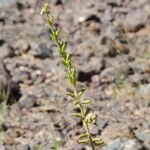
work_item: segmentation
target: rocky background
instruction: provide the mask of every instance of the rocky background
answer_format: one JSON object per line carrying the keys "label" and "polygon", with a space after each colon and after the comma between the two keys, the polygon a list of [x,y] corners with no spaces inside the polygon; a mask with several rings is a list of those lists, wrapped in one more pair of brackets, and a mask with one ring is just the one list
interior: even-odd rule
{"label": "rocky background", "polygon": [[[87,91],[85,96],[93,99],[93,113],[98,114],[97,124],[91,126],[92,135],[101,136],[106,143],[106,145],[96,150],[150,150],[150,0],[50,0],[51,12],[55,19],[57,26],[60,26],[63,39],[69,42],[68,51],[73,54],[73,63],[79,72],[78,75],[79,88],[86,86]],[[40,6],[43,0],[0,0],[0,99],[0,150],[40,150],[40,148],[44,150],[53,150],[53,140],[60,140],[60,150],[91,150],[87,145],[79,145],[76,141],[79,134],[82,130],[80,121],[70,115],[75,110],[71,100],[64,94],[71,87],[64,77],[64,69],[60,62],[59,56],[56,50],[56,46],[49,39],[49,29],[45,26],[45,22],[40,14]],[[7,98],[7,104],[5,103]]]}

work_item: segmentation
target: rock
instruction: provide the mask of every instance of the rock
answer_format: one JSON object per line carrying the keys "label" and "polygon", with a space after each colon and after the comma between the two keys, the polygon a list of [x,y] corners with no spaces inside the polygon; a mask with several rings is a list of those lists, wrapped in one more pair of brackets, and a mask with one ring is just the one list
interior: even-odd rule
{"label": "rock", "polygon": [[17,145],[16,148],[16,150],[29,150],[30,149],[29,145]]}
{"label": "rock", "polygon": [[8,45],[7,44],[3,45],[0,49],[0,58],[4,58],[3,59],[7,57],[9,57],[13,55],[13,49]]}
{"label": "rock", "polygon": [[137,131],[135,135],[136,135],[137,139],[142,141],[144,144],[145,145],[148,147],[150,147],[150,132],[147,128],[147,130],[141,131]]}
{"label": "rock", "polygon": [[116,124],[118,123],[114,124],[108,126],[102,130],[101,138],[102,136],[102,138],[106,143],[111,142],[111,141],[121,137],[125,137],[130,136],[130,132],[128,126],[126,126],[126,125],[122,123],[118,124],[120,123]]}
{"label": "rock", "polygon": [[31,8],[30,7],[29,3],[23,3],[25,2],[21,3],[23,2],[17,2],[16,5],[18,10],[21,11],[22,11],[27,8]]}
{"label": "rock", "polygon": [[126,31],[135,32],[136,32],[145,26],[146,23],[148,19],[148,15],[147,14],[144,10],[140,9],[136,10],[134,10],[128,13],[128,14],[125,19],[124,23],[124,27]]}
{"label": "rock", "polygon": [[34,48],[29,51],[29,55],[30,54],[36,57],[43,58],[51,57],[52,56],[52,52],[48,49],[46,44],[42,43],[39,45],[39,47]]}
{"label": "rock", "polygon": [[104,66],[104,62],[103,60],[98,58],[92,57],[90,61],[79,70],[78,76],[78,80],[83,82],[86,81],[91,81],[91,77],[94,75],[99,74],[101,70]]}
{"label": "rock", "polygon": [[17,0],[1,0],[0,3],[0,8],[9,7],[13,5],[16,1]]}
{"label": "rock", "polygon": [[108,0],[107,3],[109,5],[113,7],[118,7],[122,5],[123,1],[124,0]]}
{"label": "rock", "polygon": [[150,84],[145,84],[147,85],[143,84],[145,85],[141,85],[137,91],[137,95],[141,97],[146,100],[148,100],[144,102],[147,103],[149,102],[150,92]]}
{"label": "rock", "polygon": [[100,81],[103,82],[113,82],[117,77],[117,73],[115,68],[113,67],[109,67],[105,69],[101,72],[100,77]]}
{"label": "rock", "polygon": [[22,82],[20,83],[25,82],[29,80],[30,80],[30,76],[28,72],[23,70],[17,69],[15,69],[14,72],[12,72],[13,77],[12,80],[17,83],[18,83]]}
{"label": "rock", "polygon": [[15,49],[15,53],[16,55],[26,53],[29,51],[31,47],[30,44],[23,40],[18,40],[15,44],[14,42],[13,48]]}
{"label": "rock", "polygon": [[32,95],[24,95],[20,98],[19,103],[20,107],[23,108],[29,108],[33,106],[34,106],[34,105],[36,101],[36,97]]}
{"label": "rock", "polygon": [[17,15],[19,16],[15,16],[12,21],[14,25],[15,24],[22,23],[22,24],[26,22],[26,20],[25,20],[23,15]]}
{"label": "rock", "polygon": [[98,127],[102,128],[101,129],[106,127],[108,125],[108,121],[104,119],[99,119],[98,117],[97,122]]}
{"label": "rock", "polygon": [[117,138],[119,139],[117,139],[113,141],[109,144],[101,149],[104,150],[134,150],[132,149],[137,150],[141,148],[141,146],[137,141],[133,139],[134,140],[130,139],[132,140],[128,140]]}

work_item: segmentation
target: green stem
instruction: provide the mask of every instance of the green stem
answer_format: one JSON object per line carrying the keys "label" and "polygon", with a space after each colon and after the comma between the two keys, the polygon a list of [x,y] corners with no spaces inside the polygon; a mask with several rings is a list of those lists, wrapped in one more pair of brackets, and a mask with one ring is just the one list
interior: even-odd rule
{"label": "green stem", "polygon": [[[84,127],[88,135],[89,142],[91,146],[92,150],[95,150],[94,145],[92,139],[92,137],[90,132],[89,125],[84,121],[86,120],[82,120],[83,124]],[[81,103],[81,99],[79,97],[75,86],[74,89],[74,90],[77,96],[77,100],[79,101],[79,106],[82,116],[84,116],[84,119],[86,117],[85,114],[83,107]]]}
{"label": "green stem", "polygon": [[[81,100],[78,94],[76,84],[74,87],[74,93],[76,93],[76,100],[79,101],[79,108],[83,117],[84,117],[84,120],[82,120],[83,124],[84,129],[85,127],[86,132],[88,135],[88,139],[91,146],[92,150],[95,150],[94,145],[92,139],[92,138],[89,127],[88,123],[85,121],[86,115],[85,117],[85,112],[82,105]],[[58,47],[58,44],[59,40],[57,39],[54,40]],[[54,31],[52,26],[49,26],[51,31],[53,32]],[[68,69],[68,72],[71,72],[72,67],[72,65],[70,69]],[[49,17],[49,15],[47,12],[46,17]]]}

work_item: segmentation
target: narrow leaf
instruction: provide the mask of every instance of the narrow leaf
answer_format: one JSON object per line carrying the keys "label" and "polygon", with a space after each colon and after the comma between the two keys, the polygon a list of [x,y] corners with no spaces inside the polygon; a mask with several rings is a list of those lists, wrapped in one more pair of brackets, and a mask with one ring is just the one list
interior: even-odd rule
{"label": "narrow leaf", "polygon": [[73,113],[72,115],[81,119],[82,120],[84,120],[84,118],[81,113]]}
{"label": "narrow leaf", "polygon": [[79,137],[79,138],[83,138],[88,137],[88,134],[86,133],[82,133],[84,134],[80,134]]}
{"label": "narrow leaf", "polygon": [[93,143],[98,146],[99,145],[104,145],[105,144],[103,140],[98,138],[94,139],[92,139]]}
{"label": "narrow leaf", "polygon": [[53,23],[53,18],[51,17],[47,17],[47,23],[50,27]]}
{"label": "narrow leaf", "polygon": [[85,112],[85,116],[87,116],[90,112],[91,111],[90,108],[87,108]]}
{"label": "narrow leaf", "polygon": [[78,142],[81,144],[85,144],[89,143],[89,140],[87,139],[83,140],[79,140]]}
{"label": "narrow leaf", "polygon": [[66,93],[68,94],[67,95],[73,98],[75,98],[75,96],[73,92],[71,91]]}
{"label": "narrow leaf", "polygon": [[87,89],[84,88],[82,89],[78,92],[78,96],[81,97],[85,91]]}
{"label": "narrow leaf", "polygon": [[91,104],[92,102],[92,100],[90,99],[86,99],[82,101],[82,104]]}
{"label": "narrow leaf", "polygon": [[67,67],[67,63],[66,62],[63,58],[61,61],[64,66]]}

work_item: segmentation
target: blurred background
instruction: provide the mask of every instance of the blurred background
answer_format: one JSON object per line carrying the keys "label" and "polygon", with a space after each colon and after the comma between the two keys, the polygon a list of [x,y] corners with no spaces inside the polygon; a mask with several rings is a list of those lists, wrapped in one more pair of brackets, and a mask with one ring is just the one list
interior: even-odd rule
{"label": "blurred background", "polygon": [[[55,25],[60,27],[62,40],[69,41],[68,52],[72,53],[73,65],[78,69],[78,75],[79,89],[84,86],[88,88],[85,97],[93,98],[93,113],[98,115],[97,124],[92,125],[90,129],[94,136],[100,136],[106,143],[106,145],[96,150],[150,150],[150,0],[49,0],[52,15],[55,21]],[[87,145],[78,145],[77,140],[79,133],[83,132],[82,126],[80,121],[70,115],[75,109],[71,100],[66,96],[65,92],[71,88],[64,75],[64,68],[60,63],[60,59],[55,44],[50,41],[50,31],[45,24],[45,22],[40,14],[41,5],[44,0],[0,0],[0,108],[0,150],[52,150],[55,143],[60,143],[59,150],[91,150]]]}

